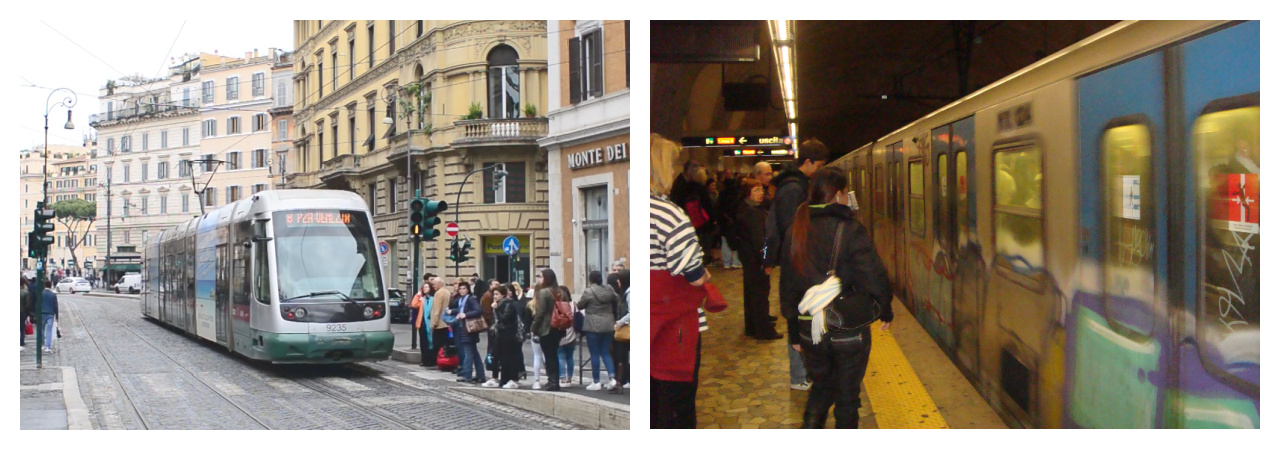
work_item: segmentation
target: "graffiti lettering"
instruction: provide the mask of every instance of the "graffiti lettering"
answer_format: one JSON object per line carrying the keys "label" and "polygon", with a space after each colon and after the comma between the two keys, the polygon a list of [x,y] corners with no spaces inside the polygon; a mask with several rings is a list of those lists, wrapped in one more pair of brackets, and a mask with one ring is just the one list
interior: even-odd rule
{"label": "graffiti lettering", "polygon": [[[1241,293],[1238,275],[1242,275],[1246,266],[1252,267],[1252,259],[1247,255],[1249,251],[1256,249],[1251,243],[1256,234],[1248,233],[1231,232],[1237,248],[1240,249],[1239,258],[1233,259],[1229,251],[1225,249],[1222,250],[1222,256],[1227,265],[1228,273],[1231,277],[1234,290],[1226,290],[1227,295],[1219,297],[1218,301],[1220,321],[1225,324],[1230,331],[1234,332],[1236,325],[1248,327],[1249,324],[1235,304],[1238,300],[1241,307],[1246,306],[1246,300]],[[1230,314],[1234,320],[1226,321]]]}

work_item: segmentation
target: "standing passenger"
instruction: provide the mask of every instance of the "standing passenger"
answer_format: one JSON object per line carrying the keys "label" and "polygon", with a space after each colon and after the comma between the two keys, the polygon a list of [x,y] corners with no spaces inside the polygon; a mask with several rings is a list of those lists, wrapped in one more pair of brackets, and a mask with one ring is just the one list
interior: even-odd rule
{"label": "standing passenger", "polygon": [[44,353],[53,353],[53,345],[55,334],[55,323],[59,305],[57,295],[50,289],[47,286],[43,292],[41,313],[43,317],[42,322],[44,329]]}
{"label": "standing passenger", "polygon": [[524,371],[523,356],[521,349],[522,341],[519,302],[516,297],[508,294],[513,293],[505,286],[500,286],[490,290],[495,293],[497,304],[495,308],[496,348],[494,352],[495,358],[501,371],[499,381],[503,389],[515,389],[519,387],[518,380],[520,373]]}
{"label": "standing passenger", "polygon": [[[625,326],[629,326],[630,320],[629,287],[629,270],[622,269],[618,272],[610,275],[608,279],[611,288],[615,288],[622,299],[622,309],[616,312],[620,316],[614,324],[613,329],[615,333]],[[623,393],[623,388],[629,388],[630,375],[629,354],[630,345],[629,340],[621,341],[615,339],[613,347],[613,357],[616,366],[617,384],[610,392],[619,394]]]}
{"label": "standing passenger", "polygon": [[[878,319],[884,322],[882,329],[887,329],[893,318],[891,305],[892,295],[886,270],[865,228],[856,220],[850,207],[844,172],[836,168],[826,168],[814,173],[808,199],[797,208],[792,231],[785,235],[781,251],[783,279],[796,280],[781,291],[784,305],[798,304],[800,309],[783,312],[790,317],[800,315],[812,316],[812,323],[800,330],[805,365],[813,379],[804,414],[802,428],[824,428],[830,405],[835,404],[836,428],[858,428],[859,389],[868,363],[871,342],[870,323]],[[826,297],[819,295],[805,299],[807,290],[824,282],[833,271],[840,281],[839,292]]]}
{"label": "standing passenger", "polygon": [[456,315],[458,320],[454,322],[453,331],[458,338],[461,374],[457,382],[469,382],[478,384],[483,382],[485,372],[482,360],[477,348],[479,332],[468,332],[465,321],[469,318],[483,318],[479,302],[470,292],[470,286],[466,283],[458,283],[459,294],[445,314]]}
{"label": "standing passenger", "polygon": [[420,343],[420,354],[421,360],[419,365],[425,367],[431,367],[435,366],[437,356],[431,353],[429,320],[424,319],[431,310],[431,290],[429,278],[425,278],[423,284],[413,298],[410,306],[415,312],[412,324],[414,329],[413,331],[419,335]]}
{"label": "standing passenger", "polygon": [[765,238],[765,224],[768,212],[762,207],[765,193],[764,187],[757,179],[747,178],[743,180],[743,189],[747,194],[737,208],[736,233],[740,248],[744,267],[743,280],[744,322],[746,335],[759,340],[775,340],[784,337],[775,330],[769,310],[770,279],[763,266],[762,255]]}
{"label": "standing passenger", "polygon": [[[779,251],[784,235],[788,233],[796,214],[798,206],[804,201],[809,190],[808,184],[810,175],[824,166],[829,157],[829,152],[823,143],[816,139],[810,139],[803,142],[800,146],[797,157],[798,166],[789,164],[774,178],[773,182],[777,189],[766,223],[766,237],[764,253],[764,263],[767,273],[771,273],[771,268],[779,265],[781,260]],[[787,298],[781,298],[781,308],[788,325],[790,376],[791,388],[797,390],[808,390],[812,384],[807,379],[800,352],[799,323],[795,313],[799,304],[789,303]],[[780,280],[780,292],[786,292],[794,289],[797,280],[783,276]]]}
{"label": "standing passenger", "polygon": [[[559,344],[565,333],[563,329],[552,327],[552,317],[556,309],[555,303],[563,297],[560,291],[555,273],[550,269],[543,269],[538,276],[537,293],[534,301],[536,305],[532,323],[532,334],[538,337],[544,355],[550,355],[554,358],[558,353]],[[559,367],[553,360],[546,364],[548,382],[545,391],[560,391]]]}
{"label": "standing passenger", "polygon": [[[587,386],[587,390],[611,389],[617,384],[614,362],[611,352],[614,330],[613,325],[617,319],[616,312],[625,308],[619,307],[620,299],[614,290],[603,285],[602,274],[597,269],[588,273],[588,286],[577,302],[578,308],[584,311],[584,321],[583,330],[587,340],[590,356],[593,383]],[[602,385],[600,378],[600,365],[603,361],[610,379]]]}
{"label": "standing passenger", "polygon": [[650,261],[651,297],[651,429],[696,428],[697,367],[700,350],[700,332],[701,304],[706,295],[701,287],[711,279],[703,264],[703,253],[689,219],[681,207],[667,199],[666,195],[671,188],[675,161],[680,149],[677,144],[656,134],[651,134]]}
{"label": "standing passenger", "polygon": [[432,284],[435,290],[432,299],[429,317],[432,335],[431,341],[434,345],[429,356],[433,358],[450,344],[449,325],[443,321],[444,312],[451,300],[452,291],[446,287],[442,277],[437,277],[432,280]]}

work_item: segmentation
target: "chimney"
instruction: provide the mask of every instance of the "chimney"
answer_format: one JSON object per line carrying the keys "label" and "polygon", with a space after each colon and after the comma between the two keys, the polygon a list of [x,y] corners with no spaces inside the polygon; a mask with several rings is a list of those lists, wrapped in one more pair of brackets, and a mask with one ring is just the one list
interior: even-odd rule
{"label": "chimney", "polygon": [[253,52],[253,57],[256,58],[258,57],[258,50],[256,47]]}
{"label": "chimney", "polygon": [[255,55],[251,52],[246,52],[245,55],[245,59],[248,60],[253,58],[254,56]]}

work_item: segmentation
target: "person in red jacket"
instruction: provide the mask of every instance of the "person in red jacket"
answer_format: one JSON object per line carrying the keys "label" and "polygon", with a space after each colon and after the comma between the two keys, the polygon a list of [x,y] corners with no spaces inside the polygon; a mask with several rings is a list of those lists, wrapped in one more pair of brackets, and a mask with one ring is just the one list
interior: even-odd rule
{"label": "person in red jacket", "polygon": [[703,264],[703,254],[690,219],[681,207],[667,198],[675,173],[675,162],[680,146],[654,133],[651,137],[650,260],[651,294],[651,428],[696,428],[696,404],[697,370],[700,351],[700,331],[701,303],[706,294],[701,287],[711,279]]}

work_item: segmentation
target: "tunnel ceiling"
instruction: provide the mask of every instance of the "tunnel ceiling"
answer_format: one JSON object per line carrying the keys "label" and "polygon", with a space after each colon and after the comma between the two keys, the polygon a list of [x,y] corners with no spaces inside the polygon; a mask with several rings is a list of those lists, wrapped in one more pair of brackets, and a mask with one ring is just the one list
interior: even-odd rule
{"label": "tunnel ceiling", "polygon": [[[800,21],[796,23],[799,131],[802,138],[817,137],[826,143],[837,156],[865,144],[959,98],[1112,25],[1117,21]],[[721,107],[707,108],[703,99],[699,105],[671,107],[669,102],[707,97],[690,91],[718,88],[693,76],[662,76],[672,70],[690,73],[721,70],[722,64],[664,63],[651,68],[654,96],[654,131],[666,134],[697,132],[688,124],[726,124],[743,123]],[[765,32],[760,41],[764,59],[756,64],[725,64],[731,73],[746,71],[760,73],[773,64]],[[775,72],[770,72],[775,109],[761,115],[757,122],[772,129],[782,116]],[[658,114],[681,113],[684,130],[673,130],[674,121],[657,119]],[[697,23],[682,22],[680,27],[663,27],[655,21],[654,34],[664,30],[697,30]],[[960,70],[967,61],[967,71]],[[967,79],[962,86],[962,72]]]}

